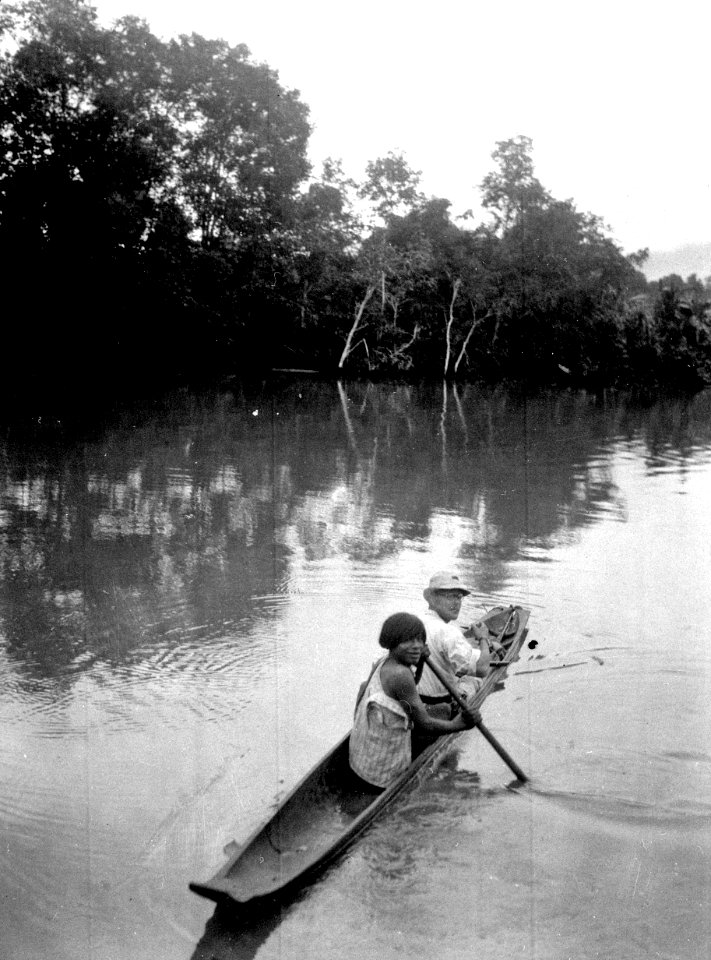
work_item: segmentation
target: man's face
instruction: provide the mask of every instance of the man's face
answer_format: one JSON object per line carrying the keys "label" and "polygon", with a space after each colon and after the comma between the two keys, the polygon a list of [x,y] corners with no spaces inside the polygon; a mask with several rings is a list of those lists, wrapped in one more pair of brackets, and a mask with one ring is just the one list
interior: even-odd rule
{"label": "man's face", "polygon": [[455,588],[450,590],[434,590],[430,595],[430,607],[446,622],[456,619],[459,615],[464,594]]}

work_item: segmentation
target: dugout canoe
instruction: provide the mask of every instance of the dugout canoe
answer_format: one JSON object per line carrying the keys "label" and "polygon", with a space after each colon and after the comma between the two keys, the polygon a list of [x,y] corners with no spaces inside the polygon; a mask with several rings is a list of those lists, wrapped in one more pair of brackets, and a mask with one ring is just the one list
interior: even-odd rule
{"label": "dugout canoe", "polygon": [[[304,885],[346,850],[374,819],[386,811],[405,789],[414,787],[432,773],[456,740],[469,730],[441,736],[421,752],[393,784],[378,795],[365,794],[354,791],[348,765],[349,733],[289,792],[268,822],[257,829],[209,881],[189,883],[192,892],[214,901],[241,904],[283,896]],[[517,606],[490,610],[482,619],[494,640],[504,632],[504,649],[492,665],[473,701],[478,708],[505,675],[507,666],[517,659],[526,637],[530,610]]]}

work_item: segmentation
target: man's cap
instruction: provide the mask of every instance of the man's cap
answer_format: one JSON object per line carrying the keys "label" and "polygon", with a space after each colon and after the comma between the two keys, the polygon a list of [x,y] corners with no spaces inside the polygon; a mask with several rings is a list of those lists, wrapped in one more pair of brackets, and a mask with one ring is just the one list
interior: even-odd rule
{"label": "man's cap", "polygon": [[434,574],[430,579],[428,587],[429,591],[446,590],[459,590],[463,595],[467,595],[471,592],[462,585],[458,577],[450,572],[445,571],[441,571]]}

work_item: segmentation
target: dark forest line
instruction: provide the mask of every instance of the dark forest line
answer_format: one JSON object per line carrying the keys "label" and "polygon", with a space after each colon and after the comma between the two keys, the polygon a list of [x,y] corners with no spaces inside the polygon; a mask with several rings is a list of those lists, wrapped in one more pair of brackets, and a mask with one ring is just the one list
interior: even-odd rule
{"label": "dark forest line", "polygon": [[448,199],[426,196],[405,158],[392,152],[369,163],[360,183],[346,177],[339,161],[327,161],[317,175],[308,164],[309,111],[296,91],[283,88],[275,69],[253,60],[247,47],[192,35],[161,42],[139,18],[125,17],[108,30],[99,24],[92,6],[73,0],[32,0],[0,7],[0,133],[0,251],[4,268],[5,386],[69,391],[194,381],[281,368],[306,368],[334,376],[437,377],[545,385],[600,386],[637,384],[696,389],[711,382],[710,281],[672,276],[649,284],[640,269],[647,251],[625,255],[600,218],[552,196],[535,177],[531,141],[521,135],[495,145],[491,170],[479,187],[488,222],[452,218]]}

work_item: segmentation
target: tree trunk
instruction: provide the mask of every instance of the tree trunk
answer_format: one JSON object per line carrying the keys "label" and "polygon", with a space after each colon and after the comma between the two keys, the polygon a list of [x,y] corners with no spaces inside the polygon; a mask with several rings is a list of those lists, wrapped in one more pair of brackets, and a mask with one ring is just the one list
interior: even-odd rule
{"label": "tree trunk", "polygon": [[339,369],[343,368],[344,363],[352,349],[351,345],[355,334],[360,324],[363,314],[368,303],[376,288],[375,285],[369,285],[363,298],[356,308],[354,322],[348,334],[343,351],[338,364]]}
{"label": "tree trunk", "polygon": [[450,303],[448,316],[446,320],[446,349],[444,365],[444,377],[446,378],[448,374],[451,355],[451,330],[454,318],[454,307],[461,284],[461,279],[457,279],[453,285],[452,297]]}
{"label": "tree trunk", "polygon": [[472,312],[474,318],[460,351],[454,366],[454,373],[456,374],[458,367],[464,356],[470,339],[478,323],[473,306],[472,307]]}
{"label": "tree trunk", "polygon": [[493,334],[492,338],[491,347],[492,351],[495,348],[499,330],[500,321],[500,317],[498,313],[496,315],[496,320]]}
{"label": "tree trunk", "polygon": [[308,292],[310,284],[308,280],[304,281],[300,308],[301,322],[302,329],[306,326],[306,319],[308,303]]}

